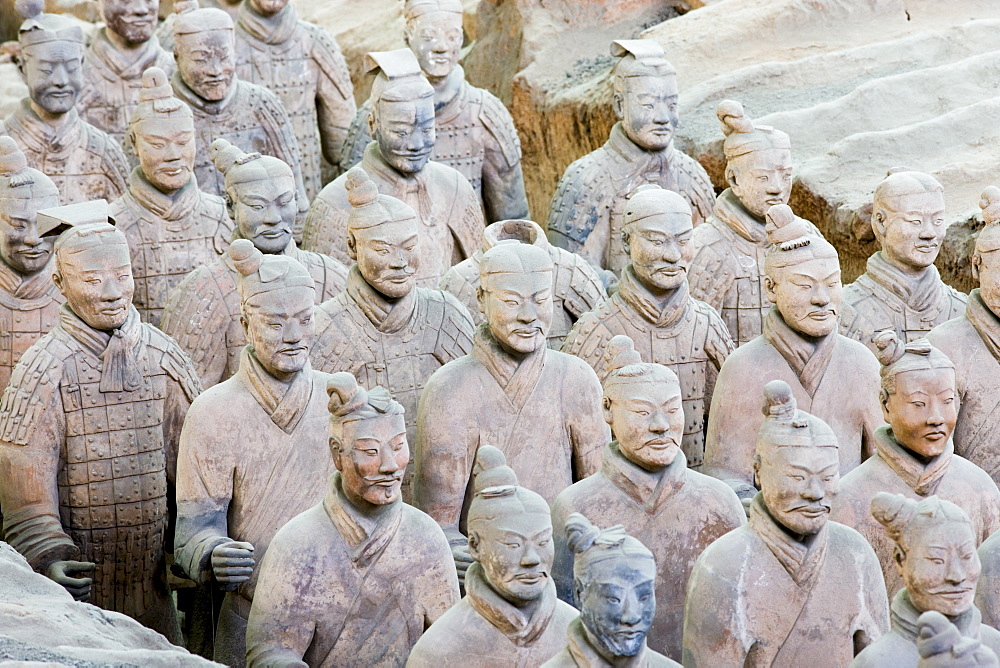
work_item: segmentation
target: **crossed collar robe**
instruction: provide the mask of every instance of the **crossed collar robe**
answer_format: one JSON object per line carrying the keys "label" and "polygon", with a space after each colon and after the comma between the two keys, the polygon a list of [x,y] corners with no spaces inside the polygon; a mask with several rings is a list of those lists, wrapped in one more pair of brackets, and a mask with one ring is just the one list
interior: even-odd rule
{"label": "crossed collar robe", "polygon": [[[542,664],[542,668],[612,668],[623,664],[610,664],[591,643],[582,622],[582,618],[578,617],[571,622],[567,633],[569,642],[566,647],[550,660]],[[661,654],[650,649],[644,644],[637,654],[629,658],[625,668],[678,668],[682,665]]]}

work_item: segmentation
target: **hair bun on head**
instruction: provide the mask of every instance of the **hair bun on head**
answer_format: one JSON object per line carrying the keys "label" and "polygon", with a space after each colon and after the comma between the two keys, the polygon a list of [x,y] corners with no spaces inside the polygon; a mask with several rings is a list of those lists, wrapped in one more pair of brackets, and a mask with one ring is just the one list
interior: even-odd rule
{"label": "hair bun on head", "polygon": [[604,355],[605,369],[609,375],[614,372],[631,365],[638,364],[642,362],[640,354],[634,349],[634,343],[631,338],[625,335],[616,335],[610,340],[605,349]]}
{"label": "hair bun on head", "polygon": [[211,159],[219,171],[224,174],[235,164],[247,155],[241,149],[222,138],[218,138],[212,142],[209,150],[209,154]]}
{"label": "hair bun on head", "polygon": [[34,18],[44,12],[45,0],[16,0],[15,5],[15,10],[24,21]]}
{"label": "hair bun on head", "polygon": [[724,100],[717,106],[717,116],[721,122],[723,132],[727,137],[734,132],[741,133],[751,133],[754,129],[752,119],[746,116],[743,106],[740,102],[732,100]]}
{"label": "hair bun on head", "polygon": [[878,492],[871,498],[870,509],[872,515],[886,530],[891,539],[896,541],[916,514],[918,502],[899,494],[894,494],[886,492]]}
{"label": "hair bun on head", "polygon": [[872,337],[872,342],[878,350],[876,355],[882,365],[887,367],[899,360],[905,352],[905,346],[901,344],[895,331],[891,330],[884,330],[875,333]]}
{"label": "hair bun on head", "polygon": [[[502,451],[492,445],[481,445],[477,452],[473,471],[474,477],[474,490],[477,495],[491,488],[500,488],[509,489],[511,494],[519,484],[516,474],[513,469],[506,465],[506,460]],[[509,493],[500,491],[497,495],[506,495]]]}
{"label": "hair bun on head", "polygon": [[346,173],[346,181],[345,185],[347,192],[347,198],[352,207],[363,207],[372,204],[378,200],[379,196],[379,192],[377,186],[370,178],[363,168],[359,166],[355,166]]}
{"label": "hair bun on head", "polygon": [[328,408],[331,415],[338,417],[350,414],[367,402],[367,393],[357,382],[356,378],[350,372],[338,372],[331,375],[327,382]]}
{"label": "hair bun on head", "polygon": [[765,230],[769,243],[786,251],[810,245],[811,241],[809,228],[805,221],[795,216],[790,207],[786,204],[771,206],[765,215],[766,224]]}
{"label": "hair bun on head", "polygon": [[592,547],[601,534],[601,530],[595,526],[583,515],[579,513],[572,513],[566,518],[565,528],[568,548],[572,553],[577,554],[583,553]]}
{"label": "hair bun on head", "polygon": [[781,380],[774,380],[767,383],[763,389],[764,400],[762,410],[765,417],[786,421],[793,419],[797,410],[797,403],[788,384]]}
{"label": "hair bun on head", "polygon": [[263,259],[263,255],[248,239],[237,239],[232,242],[227,252],[237,270],[243,276],[248,276],[259,270]]}
{"label": "hair bun on head", "polygon": [[1000,222],[1000,188],[991,185],[984,190],[979,201],[979,206],[983,213],[983,219],[987,225],[994,224]]}
{"label": "hair bun on head", "polygon": [[174,5],[174,10],[176,14],[185,14],[197,10],[200,6],[198,0],[175,0]]}
{"label": "hair bun on head", "polygon": [[27,166],[26,158],[14,139],[6,135],[0,136],[0,175],[11,175],[24,170]]}

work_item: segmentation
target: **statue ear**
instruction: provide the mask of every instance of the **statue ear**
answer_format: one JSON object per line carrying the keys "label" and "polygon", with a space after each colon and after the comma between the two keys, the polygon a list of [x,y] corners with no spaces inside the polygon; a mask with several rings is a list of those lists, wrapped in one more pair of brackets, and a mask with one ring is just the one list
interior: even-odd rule
{"label": "statue ear", "polygon": [[624,117],[624,96],[622,92],[618,90],[616,90],[613,95],[613,108],[615,115],[618,120],[622,120]]}
{"label": "statue ear", "polygon": [[738,187],[737,178],[738,180],[738,170],[735,166],[731,166],[727,165],[725,172],[725,178],[727,183],[730,188]]}
{"label": "statue ear", "polygon": [[63,283],[64,281],[63,276],[60,271],[56,270],[52,275],[53,282],[60,291],[61,293],[65,294],[63,287]]}
{"label": "statue ear", "polygon": [[622,242],[623,248],[626,254],[630,256],[630,245],[631,235],[628,231],[623,229],[621,235]]}
{"label": "statue ear", "polygon": [[375,133],[376,122],[375,113],[375,108],[378,103],[378,101],[373,102],[371,110],[369,112],[367,119],[367,123],[369,132],[369,136],[374,137]]}
{"label": "statue ear", "polygon": [[341,451],[341,442],[335,437],[331,436],[328,441],[333,461],[337,470],[342,471],[343,469]]}
{"label": "statue ear", "polygon": [[473,530],[468,530],[468,549],[470,555],[474,561],[479,561],[480,559],[479,551],[480,539],[477,533]]}
{"label": "statue ear", "polygon": [[355,237],[353,233],[348,233],[347,239],[348,253],[351,260],[357,261],[357,242]]}
{"label": "statue ear", "polygon": [[886,229],[886,216],[884,210],[878,209],[872,213],[871,221],[872,229],[877,239],[879,240],[880,244],[885,235]]}
{"label": "statue ear", "polygon": [[766,297],[773,303],[776,303],[777,299],[776,292],[776,282],[770,275],[766,275],[764,283]]}
{"label": "statue ear", "polygon": [[605,396],[602,400],[603,413],[605,421],[610,425],[612,423],[611,400],[609,397]]}
{"label": "statue ear", "polygon": [[240,315],[240,323],[246,340],[249,341],[249,322],[246,316],[242,312]]}
{"label": "statue ear", "polygon": [[759,473],[762,463],[761,458],[759,454],[755,454],[753,458],[753,483],[756,488],[760,490]]}
{"label": "statue ear", "polygon": [[884,388],[880,389],[879,397],[884,419],[886,423],[889,423],[890,414],[890,410],[888,407],[889,392]]}
{"label": "statue ear", "polygon": [[485,315],[486,311],[485,303],[486,299],[485,291],[483,289],[481,285],[476,289],[476,294],[479,311]]}
{"label": "statue ear", "polygon": [[898,544],[895,544],[893,551],[893,560],[896,565],[897,570],[902,576],[903,565],[906,560],[906,554]]}
{"label": "statue ear", "polygon": [[980,279],[979,273],[979,269],[981,265],[982,261],[982,257],[980,253],[974,251],[972,258],[972,273],[974,280],[978,283]]}

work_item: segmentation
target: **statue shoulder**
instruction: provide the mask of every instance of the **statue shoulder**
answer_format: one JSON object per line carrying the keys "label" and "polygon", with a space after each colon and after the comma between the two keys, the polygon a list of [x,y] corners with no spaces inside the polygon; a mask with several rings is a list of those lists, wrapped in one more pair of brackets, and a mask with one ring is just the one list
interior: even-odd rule
{"label": "statue shoulder", "polygon": [[608,296],[600,276],[597,271],[587,260],[572,252],[553,246],[557,268],[557,293],[563,300],[566,309],[575,317],[579,317],[605,300]]}
{"label": "statue shoulder", "polygon": [[0,441],[22,446],[28,445],[41,415],[47,409],[62,380],[65,360],[72,355],[72,350],[50,332],[28,349],[14,368],[10,381],[0,400]]}
{"label": "statue shoulder", "polygon": [[299,25],[303,32],[311,38],[310,53],[314,61],[319,68],[330,80],[344,99],[353,98],[353,88],[348,67],[338,42],[325,28],[315,24],[300,21]]}
{"label": "statue shoulder", "polygon": [[143,327],[147,330],[149,337],[149,346],[161,353],[160,366],[169,376],[180,385],[190,403],[202,392],[200,377],[191,360],[175,340],[154,326],[143,322]]}
{"label": "statue shoulder", "polygon": [[486,130],[496,141],[508,167],[513,168],[520,162],[522,155],[520,141],[512,116],[502,102],[495,96],[486,90],[470,87],[479,94],[479,119]]}

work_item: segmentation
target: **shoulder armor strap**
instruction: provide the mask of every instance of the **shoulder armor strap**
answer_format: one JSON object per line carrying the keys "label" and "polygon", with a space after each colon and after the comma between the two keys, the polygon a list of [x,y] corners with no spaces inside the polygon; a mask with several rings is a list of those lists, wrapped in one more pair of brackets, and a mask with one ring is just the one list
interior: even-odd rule
{"label": "shoulder armor strap", "polygon": [[471,316],[466,307],[451,293],[440,290],[428,290],[434,300],[441,304],[440,314],[441,322],[440,328],[437,334],[437,356],[440,362],[444,364],[467,354],[472,351],[475,326]]}
{"label": "shoulder armor strap", "polygon": [[[345,293],[324,303],[318,308],[328,316],[327,328],[317,332],[310,353],[310,359],[314,369],[327,373],[346,371],[354,373],[375,353],[369,349],[370,337],[365,331],[363,324],[355,320],[355,314]],[[356,314],[360,317],[366,317],[361,314]]]}
{"label": "shoulder armor strap", "polygon": [[367,145],[372,141],[368,126],[368,117],[371,109],[369,100],[365,100],[359,107],[353,120],[348,129],[341,155],[340,172],[344,173],[362,161]]}
{"label": "shoulder armor strap", "polygon": [[690,294],[698,300],[705,302],[718,311],[722,306],[727,285],[732,282],[734,277],[723,269],[724,259],[716,250],[713,243],[699,249],[688,270],[688,279]]}
{"label": "shoulder armor strap", "polygon": [[235,282],[220,262],[193,271],[169,294],[159,328],[177,343],[197,369],[206,369],[214,357],[224,346],[225,332],[232,318],[224,300],[225,291],[221,283],[232,283],[231,289],[235,291]]}
{"label": "shoulder armor strap", "polygon": [[300,23],[304,25],[313,38],[313,47],[311,53],[320,70],[332,81],[343,99],[353,99],[354,93],[348,66],[337,41],[329,32],[320,26],[308,23]]}
{"label": "shoulder armor strap", "polygon": [[548,236],[551,243],[568,251],[577,252],[584,244],[592,231],[607,214],[613,194],[609,195],[599,182],[603,180],[599,169],[595,168],[595,160],[592,153],[573,162],[566,170],[558,185],[550,206],[547,223]]}
{"label": "shoulder armor strap", "polygon": [[608,297],[600,276],[594,267],[582,257],[558,248],[559,254],[559,264],[565,266],[570,274],[567,289],[563,296],[564,303],[571,314],[576,318],[595,308]]}
{"label": "shoulder armor strap", "polygon": [[475,89],[480,91],[481,101],[479,117],[485,128],[496,140],[509,168],[513,168],[520,162],[522,155],[519,137],[511,115],[500,100],[487,91],[480,89]]}
{"label": "shoulder armor strap", "polygon": [[152,325],[144,324],[149,329],[150,341],[150,346],[162,352],[160,364],[163,369],[172,379],[180,384],[189,402],[193,401],[202,391],[201,381],[190,359],[173,339]]}
{"label": "shoulder armor strap", "polygon": [[687,182],[684,193],[692,207],[694,216],[694,224],[698,225],[712,214],[716,197],[711,181],[705,169],[694,159],[680,151],[676,151],[679,158],[678,163],[679,171],[687,177]]}
{"label": "shoulder armor strap", "polygon": [[110,138],[106,133],[90,124],[86,124],[87,145],[89,150],[101,156],[101,163],[107,171],[107,176],[114,184],[117,190],[116,197],[120,196],[127,190],[128,176],[130,171],[126,157],[121,147]]}
{"label": "shoulder armor strap", "polygon": [[331,257],[320,253],[309,251],[300,251],[300,258],[316,282],[316,303],[322,303],[334,297],[345,289],[348,270],[344,265]]}
{"label": "shoulder armor strap", "polygon": [[23,446],[29,443],[41,413],[46,410],[62,378],[62,360],[48,350],[48,345],[52,345],[52,338],[46,337],[28,349],[14,369],[10,382],[0,400],[0,440],[13,444]]}

